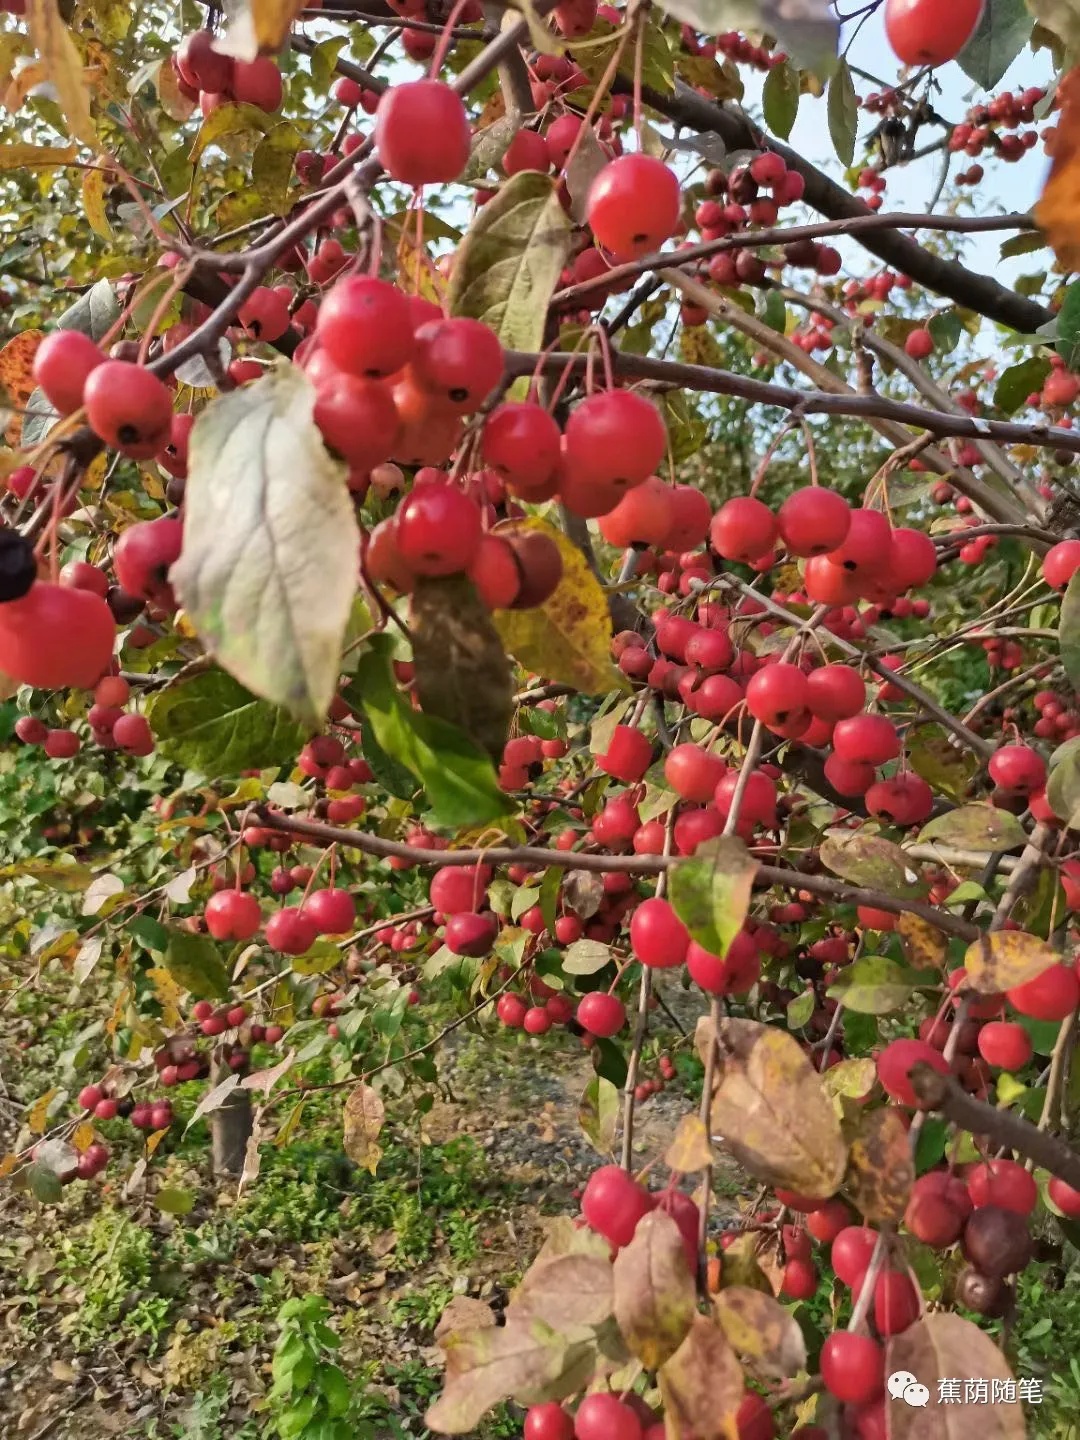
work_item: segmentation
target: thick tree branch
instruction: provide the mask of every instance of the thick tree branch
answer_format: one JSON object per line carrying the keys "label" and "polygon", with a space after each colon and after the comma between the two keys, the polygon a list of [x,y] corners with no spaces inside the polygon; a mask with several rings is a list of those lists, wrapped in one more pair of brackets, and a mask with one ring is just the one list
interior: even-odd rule
{"label": "thick tree branch", "polygon": [[[1044,425],[1026,425],[947,414],[872,394],[827,394],[821,391],[806,391],[712,367],[615,352],[611,356],[614,372],[624,378],[652,380],[665,387],[728,395],[756,403],[776,406],[801,416],[820,414],[844,415],[865,420],[883,419],[945,437],[994,440],[999,443],[1033,445],[1080,455],[1080,432]],[[588,362],[587,355],[556,352],[543,355],[510,350],[506,352],[507,373],[512,376],[531,375],[537,369],[546,373],[584,372]]]}
{"label": "thick tree branch", "polygon": [[[973,272],[958,263],[935,256],[907,236],[888,228],[856,236],[865,249],[920,285],[1019,332],[1032,333],[1053,319],[1049,311],[990,278]],[[799,154],[755,127],[746,116],[709,101],[687,87],[681,87],[678,94],[670,97],[643,85],[643,102],[676,124],[696,132],[718,134],[729,151],[768,148],[780,154],[789,168],[801,174],[805,183],[805,203],[832,220],[861,219],[873,214],[863,202],[825,175]],[[621,76],[614,88],[622,93],[632,93],[632,85]]]}
{"label": "thick tree branch", "polygon": [[938,1111],[959,1127],[974,1134],[987,1136],[999,1146],[1023,1155],[1075,1188],[1080,1189],[1080,1156],[1059,1138],[1037,1128],[1014,1111],[998,1109],[967,1094],[952,1076],[942,1074],[921,1061],[908,1074],[921,1109]]}

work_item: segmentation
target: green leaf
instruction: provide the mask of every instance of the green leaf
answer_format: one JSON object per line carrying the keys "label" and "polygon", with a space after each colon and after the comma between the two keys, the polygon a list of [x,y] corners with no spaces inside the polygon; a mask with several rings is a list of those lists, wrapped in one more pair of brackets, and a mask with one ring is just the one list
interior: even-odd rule
{"label": "green leaf", "polygon": [[170,941],[170,931],[153,917],[145,915],[137,915],[125,924],[125,932],[145,949],[163,955]]}
{"label": "green leaf", "polygon": [[684,861],[669,871],[669,897],[671,905],[695,941],[711,953],[723,958],[746,918],[757,862],[752,859],[742,841],[734,837],[722,837],[701,847],[694,858]]}
{"label": "green leaf", "polygon": [[576,975],[590,975],[598,972],[611,962],[611,952],[609,946],[597,940],[583,938],[573,942],[567,949],[562,959],[562,968],[565,973]]}
{"label": "green leaf", "polygon": [[853,885],[884,891],[891,895],[915,898],[925,893],[926,887],[915,866],[897,845],[879,836],[839,832],[827,836],[820,848],[821,861],[828,869]]}
{"label": "green leaf", "polygon": [[1075,691],[1080,692],[1080,571],[1070,581],[1062,600],[1060,614],[1058,638],[1061,657],[1067,676]]}
{"label": "green leaf", "polygon": [[934,341],[936,351],[942,355],[948,355],[957,347],[964,332],[962,323],[955,309],[949,309],[935,314],[928,323],[927,327]]}
{"label": "green leaf", "polygon": [[1073,371],[1080,363],[1080,280],[1068,285],[1061,308],[1058,314],[1057,349],[1067,368]]}
{"label": "green leaf", "polygon": [[899,1008],[910,998],[914,988],[912,972],[896,962],[881,956],[866,956],[845,968],[827,992],[829,997],[843,1002],[845,1008],[860,1013],[876,1015],[887,1014]]}
{"label": "green leaf", "polygon": [[406,767],[387,755],[378,742],[371,727],[365,727],[361,737],[361,753],[370,766],[376,783],[390,794],[409,801],[416,795],[418,784],[415,778]]}
{"label": "green leaf", "polygon": [[858,127],[858,102],[853,80],[847,61],[843,57],[837,65],[828,87],[827,110],[829,132],[837,155],[843,165],[849,167],[853,164]]}
{"label": "green leaf", "polygon": [[806,990],[788,1003],[786,1014],[787,1023],[790,1030],[797,1030],[803,1028],[809,1021],[816,1007],[816,999],[813,990]]}
{"label": "green leaf", "polygon": [[614,1083],[597,1074],[586,1086],[580,1102],[578,1116],[581,1129],[590,1143],[602,1155],[611,1154],[619,1111],[619,1095]]}
{"label": "green leaf", "polygon": [[411,773],[424,788],[437,822],[452,827],[483,824],[506,816],[512,807],[509,798],[500,790],[492,761],[455,727],[439,719],[416,712],[403,697],[392,670],[392,641],[387,636],[374,636],[359,663],[349,691],[349,699],[361,705],[382,752]]}
{"label": "green leaf", "polygon": [[996,386],[994,394],[994,406],[1006,415],[1012,415],[1025,406],[1028,395],[1040,391],[1051,368],[1049,360],[1041,356],[1035,356],[1010,367],[1003,372]]}
{"label": "green leaf", "polygon": [[170,930],[164,958],[165,967],[173,978],[196,999],[226,999],[229,992],[229,976],[217,947],[208,937],[177,929]]}
{"label": "green leaf", "polygon": [[535,352],[543,347],[548,305],[569,251],[571,224],[557,197],[558,181],[535,172],[521,172],[510,178],[478,213],[455,252],[448,293],[451,314],[481,319],[497,332],[505,348]]}
{"label": "green leaf", "polygon": [[919,844],[935,840],[961,848],[982,851],[1009,850],[1025,842],[1026,834],[1017,817],[1006,811],[985,803],[974,803],[939,815],[926,824],[919,833]]}
{"label": "green leaf", "polygon": [[195,1198],[192,1192],[176,1188],[168,1188],[159,1191],[155,1197],[155,1202],[159,1210],[169,1214],[181,1216],[189,1214],[194,1207]]}
{"label": "green leaf", "polygon": [[1070,743],[1053,756],[1046,791],[1047,799],[1054,813],[1071,828],[1080,821],[1080,747]]}
{"label": "green leaf", "polygon": [[785,302],[777,290],[770,290],[765,293],[762,306],[762,318],[768,326],[782,336],[786,333],[786,323],[787,319]]}
{"label": "green leaf", "polygon": [[785,140],[789,137],[797,116],[800,98],[800,78],[789,61],[786,61],[770,70],[764,84],[762,94],[763,112],[766,123],[774,134]]}
{"label": "green leaf", "polygon": [[1024,0],[987,0],[975,32],[957,58],[957,62],[965,74],[976,84],[987,90],[994,90],[1029,41],[1033,26],[1033,17]]}
{"label": "green leaf", "polygon": [[258,698],[224,671],[214,669],[156,692],[147,703],[146,713],[156,738],[158,752],[168,759],[207,776],[232,775],[248,769],[265,769],[293,762],[308,733],[282,709]]}
{"label": "green leaf", "polygon": [[171,582],[201,640],[222,667],[259,696],[282,706],[312,729],[323,722],[339,678],[343,640],[357,586],[359,532],[343,466],[331,459],[313,419],[315,388],[297,367],[283,364],[264,378],[214,401],[196,420],[190,440],[182,555],[170,571]]}

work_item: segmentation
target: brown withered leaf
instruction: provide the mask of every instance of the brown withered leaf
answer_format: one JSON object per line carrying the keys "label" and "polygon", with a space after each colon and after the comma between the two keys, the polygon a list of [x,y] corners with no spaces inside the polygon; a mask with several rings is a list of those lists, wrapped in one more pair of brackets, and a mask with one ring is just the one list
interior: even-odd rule
{"label": "brown withered leaf", "polygon": [[902,1219],[909,1199],[915,1175],[908,1132],[898,1111],[890,1107],[862,1113],[851,1141],[847,1188],[853,1203],[868,1223],[897,1222]]}
{"label": "brown withered leaf", "polygon": [[557,1328],[561,1325],[597,1326],[603,1323],[613,1312],[613,1268],[610,1259],[581,1254],[564,1256],[551,1260],[534,1262],[513,1294],[511,1301],[514,1315],[535,1317]]}
{"label": "brown withered leaf", "polygon": [[624,1341],[646,1368],[654,1371],[676,1352],[687,1334],[695,1313],[695,1284],[686,1260],[681,1234],[673,1218],[662,1210],[655,1210],[641,1218],[630,1244],[619,1251],[614,1263],[614,1314]]}
{"label": "brown withered leaf", "polygon": [[562,883],[561,894],[566,906],[581,919],[590,919],[597,913],[604,899],[603,877],[597,872],[581,870],[572,870],[567,872]]}
{"label": "brown withered leaf", "polygon": [[758,1290],[741,1286],[722,1288],[713,1301],[716,1315],[732,1348],[741,1356],[754,1360],[759,1367],[776,1377],[791,1377],[806,1368],[807,1358],[805,1339],[798,1324],[782,1303]]}
{"label": "brown withered leaf", "polygon": [[1061,962],[1062,957],[1048,942],[1037,936],[1018,931],[999,931],[983,935],[969,947],[965,954],[966,986],[982,994],[996,994],[1024,984],[1040,975],[1052,966]]}
{"label": "brown withered leaf", "polygon": [[435,1342],[440,1342],[453,1331],[482,1329],[495,1326],[495,1317],[490,1307],[481,1300],[462,1295],[456,1295],[450,1301],[444,1310],[434,1333]]}
{"label": "brown withered leaf", "polygon": [[1024,1407],[1014,1401],[990,1401],[973,1404],[940,1403],[938,1379],[978,1376],[992,1393],[992,1381],[1010,1381],[1014,1378],[1005,1357],[989,1337],[973,1323],[952,1313],[933,1313],[924,1317],[888,1342],[885,1373],[906,1372],[916,1377],[916,1383],[929,1392],[926,1405],[915,1405],[891,1399],[888,1403],[889,1440],[1023,1440],[1025,1429]]}
{"label": "brown withered leaf", "polygon": [[947,953],[948,940],[946,934],[921,916],[908,912],[898,918],[896,929],[900,936],[909,962],[916,969],[942,969]]}
{"label": "brown withered leaf", "polygon": [[695,1112],[680,1117],[675,1134],[665,1153],[664,1162],[672,1171],[684,1174],[692,1174],[712,1165],[713,1153],[706,1125]]}
{"label": "brown withered leaf", "polygon": [[412,593],[411,624],[416,690],[423,710],[461,728],[474,742],[498,760],[508,735],[513,709],[511,668],[490,614],[466,576],[456,576],[418,579]]}
{"label": "brown withered leaf", "polygon": [[666,1440],[737,1440],[736,1413],[745,1393],[742,1369],[722,1329],[712,1319],[695,1314],[688,1334],[678,1350],[660,1369],[658,1379],[665,1415]]}
{"label": "brown withered leaf", "polygon": [[1059,83],[1057,92],[1060,106],[1053,146],[1052,166],[1033,214],[1063,269],[1072,270],[1080,268],[1080,68],[1071,70]]}
{"label": "brown withered leaf", "polygon": [[832,1196],[842,1182],[848,1155],[833,1105],[814,1067],[791,1035],[756,1022],[728,1019],[722,1023],[718,1036],[722,1066],[720,1083],[713,1098],[710,1118],[713,1136],[723,1136],[723,1144],[741,1165],[760,1181],[821,1198]]}
{"label": "brown withered leaf", "polygon": [[[537,1319],[517,1318],[508,1312],[506,1325],[455,1329],[444,1335],[440,1343],[446,1359],[446,1379],[442,1394],[427,1411],[425,1424],[440,1434],[465,1435],[474,1430],[486,1412],[501,1401],[518,1396],[523,1404],[534,1403],[530,1396],[562,1390],[567,1394],[586,1383],[596,1362],[593,1332],[576,1329],[558,1332]],[[582,1375],[585,1359],[589,1362],[586,1374]]]}
{"label": "brown withered leaf", "polygon": [[843,833],[830,834],[823,842],[819,851],[822,863],[835,874],[855,885],[873,888],[894,896],[916,898],[924,894],[927,887],[916,865],[899,846],[879,836]]}
{"label": "brown withered leaf", "polygon": [[344,1148],[348,1157],[374,1175],[383,1151],[377,1141],[385,1119],[385,1111],[381,1097],[371,1086],[361,1083],[348,1095],[344,1107]]}

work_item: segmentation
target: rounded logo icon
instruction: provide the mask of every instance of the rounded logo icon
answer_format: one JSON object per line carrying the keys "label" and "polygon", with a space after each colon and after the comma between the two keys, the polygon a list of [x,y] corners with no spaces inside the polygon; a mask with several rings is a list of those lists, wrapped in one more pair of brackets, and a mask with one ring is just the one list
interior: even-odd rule
{"label": "rounded logo icon", "polygon": [[902,1398],[904,1392],[909,1386],[917,1383],[917,1377],[910,1372],[898,1371],[888,1377],[887,1386],[890,1396],[895,1399]]}

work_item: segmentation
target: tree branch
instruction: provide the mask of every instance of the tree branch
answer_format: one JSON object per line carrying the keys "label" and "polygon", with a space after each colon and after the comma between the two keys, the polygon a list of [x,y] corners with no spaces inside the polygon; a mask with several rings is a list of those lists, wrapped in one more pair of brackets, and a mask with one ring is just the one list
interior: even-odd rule
{"label": "tree branch", "polygon": [[908,1074],[921,1109],[938,1111],[957,1126],[974,1134],[987,1136],[997,1145],[1023,1155],[1075,1188],[1080,1189],[1080,1156],[1059,1138],[1039,1129],[1013,1111],[998,1109],[967,1094],[952,1076],[942,1074],[924,1062],[918,1062]]}
{"label": "tree branch", "polygon": [[[659,874],[682,862],[683,857],[656,855],[619,855],[556,851],[531,846],[441,850],[416,847],[363,831],[351,830],[293,816],[262,805],[256,811],[260,823],[266,827],[315,839],[326,845],[336,843],[382,859],[401,857],[419,865],[444,866],[524,864],[542,868],[582,869],[600,873]],[[893,914],[914,913],[944,932],[972,942],[983,932],[975,925],[923,903],[848,884],[830,877],[810,875],[777,866],[759,865],[755,877],[763,885],[803,891],[845,903],[883,909]]]}

